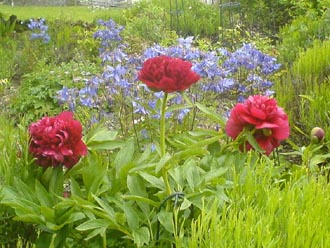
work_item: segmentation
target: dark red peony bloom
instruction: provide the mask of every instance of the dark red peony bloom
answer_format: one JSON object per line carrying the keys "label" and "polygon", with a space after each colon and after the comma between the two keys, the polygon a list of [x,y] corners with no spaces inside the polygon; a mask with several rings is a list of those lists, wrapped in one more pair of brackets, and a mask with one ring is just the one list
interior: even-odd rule
{"label": "dark red peony bloom", "polygon": [[141,70],[138,75],[138,79],[143,82],[151,89],[155,91],[163,91],[169,93],[179,91],[183,91],[189,88],[193,84],[197,82],[201,78],[198,74],[191,70],[192,65],[190,62],[182,60],[182,59],[165,56],[159,56],[146,60]]}
{"label": "dark red peony bloom", "polygon": [[36,123],[32,123],[29,127],[30,142],[29,151],[36,159],[36,163],[44,167],[64,165],[65,167],[70,168],[78,162],[81,156],[87,155],[87,148],[82,139],[82,127],[79,121],[73,119],[73,114],[70,112],[63,112],[56,117],[44,117]]}
{"label": "dark red peony bloom", "polygon": [[[232,110],[229,119],[226,124],[225,130],[228,136],[236,139],[243,130],[251,131],[259,145],[265,152],[268,156],[274,149],[280,145],[280,141],[284,140],[289,137],[290,132],[288,118],[286,114],[282,108],[278,107],[275,99],[266,96],[256,95],[255,96],[251,96],[243,103],[238,103]],[[245,146],[246,150],[252,149],[252,145],[247,142]]]}

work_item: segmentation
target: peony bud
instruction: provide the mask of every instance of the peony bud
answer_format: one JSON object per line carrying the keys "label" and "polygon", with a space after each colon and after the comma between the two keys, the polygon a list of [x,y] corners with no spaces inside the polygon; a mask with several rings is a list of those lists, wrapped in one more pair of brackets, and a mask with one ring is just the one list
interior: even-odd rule
{"label": "peony bud", "polygon": [[325,132],[322,128],[318,127],[314,127],[311,131],[311,143],[317,144],[321,142],[324,138],[325,136]]}

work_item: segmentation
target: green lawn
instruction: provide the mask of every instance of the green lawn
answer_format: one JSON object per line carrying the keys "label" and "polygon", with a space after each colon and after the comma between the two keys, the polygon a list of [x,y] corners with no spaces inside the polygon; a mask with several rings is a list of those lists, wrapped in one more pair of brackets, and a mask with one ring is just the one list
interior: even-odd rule
{"label": "green lawn", "polygon": [[103,17],[116,19],[122,15],[124,8],[118,8],[100,9],[82,6],[57,7],[29,6],[15,6],[13,7],[5,5],[0,5],[0,13],[4,15],[7,19],[11,15],[16,15],[19,19],[23,20],[33,18],[37,18],[41,17],[47,19],[45,20],[66,19],[76,21],[80,20],[88,22],[92,22],[96,19],[103,18]]}

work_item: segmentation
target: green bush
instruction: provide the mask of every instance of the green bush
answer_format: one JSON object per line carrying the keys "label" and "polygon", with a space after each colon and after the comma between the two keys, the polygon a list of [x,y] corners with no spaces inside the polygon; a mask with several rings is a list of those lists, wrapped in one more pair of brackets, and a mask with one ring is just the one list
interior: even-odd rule
{"label": "green bush", "polygon": [[42,60],[35,69],[35,71],[24,75],[16,93],[12,97],[10,104],[10,111],[11,115],[16,117],[23,116],[30,121],[45,115],[53,115],[61,111],[61,107],[56,99],[57,91],[61,89],[64,86],[71,87],[75,84],[77,86],[74,82],[78,78],[84,78],[84,75],[89,74],[96,74],[100,70],[98,66],[88,61],[64,63],[58,66],[52,65],[46,65]]}
{"label": "green bush", "polygon": [[16,25],[16,21],[17,17],[13,15],[7,20],[6,21],[4,17],[0,12],[0,39],[11,34],[15,29]]}
{"label": "green bush", "polygon": [[309,12],[305,15],[297,17],[292,23],[285,26],[280,30],[279,35],[280,42],[278,48],[280,55],[279,59],[285,63],[291,63],[296,59],[300,52],[302,52],[306,49],[312,47],[315,39],[321,40],[325,40],[329,38],[330,32],[329,17],[330,19],[330,10],[326,10],[321,16],[314,12]]}
{"label": "green bush", "polygon": [[49,63],[60,64],[64,62],[65,63],[78,58],[81,60],[95,60],[98,54],[97,45],[93,38],[93,33],[95,30],[95,25],[87,23],[80,21],[75,22],[68,20],[60,20],[58,19],[49,23],[50,32],[49,32],[51,39],[51,44],[49,44],[49,48],[48,53]]}
{"label": "green bush", "polygon": [[147,1],[143,1],[130,9],[125,12],[125,19],[126,21],[125,28],[122,33],[122,35],[127,43],[128,43],[132,51],[138,51],[147,46],[155,43],[159,43],[169,35],[170,33],[169,29],[166,28],[164,20],[161,16],[164,16],[164,10],[156,5],[149,5]]}
{"label": "green bush", "polygon": [[[213,37],[218,35],[220,22],[219,9],[213,5],[205,4],[197,0],[185,0],[179,1],[173,0],[169,1],[153,0],[142,0],[126,10],[124,15],[126,19],[125,24],[127,26],[136,18],[137,18],[136,22],[140,22],[140,24],[136,24],[134,32],[141,32],[145,31],[150,32],[151,29],[156,34],[143,33],[144,37],[145,35],[153,37],[153,35],[159,35],[162,30],[163,29],[176,31],[180,36],[190,36]],[[149,25],[149,27],[145,27],[142,25]],[[147,19],[144,22],[143,17]],[[138,21],[140,17],[142,20]],[[150,22],[151,19],[154,23]],[[157,25],[161,25],[158,28]]]}
{"label": "green bush", "polygon": [[242,171],[236,175],[235,185],[232,190],[229,190],[229,197],[231,200],[222,210],[215,207],[209,209],[205,209],[200,216],[191,227],[191,236],[187,245],[182,247],[198,248],[199,247],[236,247],[240,248],[271,247],[290,247],[294,248],[303,247],[322,247],[330,242],[329,236],[325,234],[330,231],[329,197],[328,193],[330,185],[321,178],[318,180],[304,176],[304,168],[297,168],[292,180],[282,184],[279,179],[275,180],[273,175],[277,173],[278,168],[265,166],[262,162],[253,168],[247,167]]}
{"label": "green bush", "polygon": [[5,78],[11,79],[15,73],[16,66],[15,59],[15,55],[17,51],[17,43],[10,38],[6,37],[8,38],[0,38],[0,65],[1,63],[0,72],[0,80],[3,79],[7,79]]}
{"label": "green bush", "polygon": [[[14,122],[7,115],[2,113],[0,116],[0,152],[1,156],[0,165],[0,192],[5,185],[12,185],[17,177],[23,180],[26,180],[29,174],[34,172],[33,168],[31,167],[26,148],[27,147],[28,141],[25,128],[14,126]],[[14,220],[15,214],[12,208],[0,204],[0,241],[1,247],[7,248],[14,247],[31,247],[36,238],[37,233],[35,227],[31,224]],[[1,202],[1,195],[0,200]]]}
{"label": "green bush", "polygon": [[282,76],[276,87],[277,97],[278,101],[283,105],[288,112],[292,124],[300,129],[294,136],[301,140],[301,131],[308,134],[313,127],[318,126],[323,126],[326,130],[330,126],[328,121],[330,114],[328,110],[330,106],[329,98],[330,94],[329,86],[330,80],[330,63],[328,59],[330,55],[330,42],[328,41],[320,42],[319,40],[315,40],[312,47],[301,53],[298,58],[294,61],[292,67],[282,75]]}

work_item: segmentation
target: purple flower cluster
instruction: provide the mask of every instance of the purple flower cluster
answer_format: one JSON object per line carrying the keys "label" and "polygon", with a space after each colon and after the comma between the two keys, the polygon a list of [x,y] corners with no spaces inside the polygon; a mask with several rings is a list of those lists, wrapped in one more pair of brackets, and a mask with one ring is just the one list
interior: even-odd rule
{"label": "purple flower cluster", "polygon": [[271,89],[273,84],[268,78],[280,68],[280,64],[277,63],[275,58],[263,53],[257,49],[251,44],[245,44],[240,48],[232,53],[223,48],[213,51],[203,51],[193,47],[193,37],[185,38],[178,38],[178,45],[169,47],[163,47],[159,45],[155,45],[145,50],[142,57],[142,60],[161,55],[165,55],[182,58],[190,61],[194,64],[192,69],[202,77],[201,81],[198,85],[203,92],[212,92],[223,97],[223,92],[227,96],[231,94],[238,96],[239,100],[250,94],[262,94],[271,95],[274,93]]}
{"label": "purple flower cluster", "polygon": [[42,40],[42,42],[46,44],[49,43],[50,39],[50,37],[47,32],[48,32],[48,27],[45,23],[45,19],[43,18],[41,18],[36,20],[34,19],[30,19],[30,21],[28,24],[28,28],[33,31],[33,32],[30,37],[31,40],[38,40],[36,39]]}
{"label": "purple flower cluster", "polygon": [[271,75],[280,69],[281,65],[277,63],[276,58],[263,53],[260,50],[256,49],[254,45],[250,44],[243,44],[243,46],[234,52],[231,53],[223,50],[221,51],[226,57],[222,65],[237,82],[235,89],[241,95],[249,95],[258,94],[271,95],[275,93],[272,89],[273,83],[268,79]]}
{"label": "purple flower cluster", "polygon": [[[122,41],[120,34],[124,27],[116,24],[111,18],[109,21],[98,20],[98,24],[104,27],[104,28],[99,30],[94,33],[93,37],[101,41],[100,53],[106,52],[108,48],[113,48],[113,46]],[[102,56],[100,57],[104,56],[106,55],[100,55]]]}
{"label": "purple flower cluster", "polygon": [[252,71],[256,70],[260,71],[260,73],[265,75],[269,75],[273,73],[279,69],[281,65],[276,63],[276,59],[270,56],[263,53],[257,49],[251,44],[244,44],[241,48],[236,51],[232,53],[226,53],[228,58],[224,61],[223,66],[231,72],[237,72],[239,69],[244,68],[247,70]]}
{"label": "purple flower cluster", "polygon": [[[100,29],[94,33],[94,38],[100,42],[99,56],[102,62],[102,73],[93,77],[84,79],[84,87],[80,89],[72,89],[64,88],[59,92],[58,97],[61,103],[66,103],[72,111],[77,104],[94,109],[99,113],[106,115],[114,109],[130,106],[133,108],[133,114],[143,116],[147,115],[151,118],[159,118],[159,112],[157,112],[162,96],[160,92],[156,93],[152,92],[143,84],[137,83],[137,72],[141,69],[143,62],[150,58],[162,55],[181,58],[190,61],[193,65],[192,69],[202,77],[199,83],[195,85],[187,92],[187,96],[194,100],[202,98],[200,95],[204,94],[208,101],[217,100],[224,97],[241,101],[248,95],[252,93],[266,94],[271,95],[273,83],[268,78],[279,69],[280,65],[276,63],[276,59],[263,53],[250,44],[246,44],[234,52],[230,52],[223,48],[212,51],[203,51],[193,46],[194,37],[179,38],[176,45],[166,47],[156,44],[144,50],[141,56],[126,53],[128,47],[123,42],[120,34],[123,28],[112,20],[107,21],[99,20]],[[174,104],[179,107],[167,114],[167,118],[175,118],[180,124],[190,111],[180,93],[169,98],[169,105]],[[216,99],[211,99],[212,95]]]}

